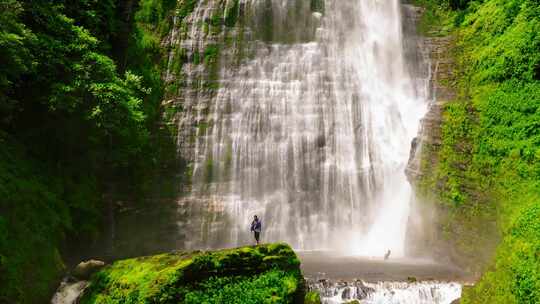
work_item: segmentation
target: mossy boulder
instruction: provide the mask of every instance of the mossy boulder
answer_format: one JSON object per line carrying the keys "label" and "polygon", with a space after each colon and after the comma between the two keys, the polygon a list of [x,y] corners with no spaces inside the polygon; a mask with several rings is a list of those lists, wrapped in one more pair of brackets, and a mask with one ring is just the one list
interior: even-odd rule
{"label": "mossy boulder", "polygon": [[246,247],[209,252],[177,252],[118,261],[104,268],[92,276],[90,283],[81,300],[81,304],[114,303],[303,303],[305,292],[305,283],[300,270],[300,261],[292,249],[286,244],[279,243],[252,247]]}

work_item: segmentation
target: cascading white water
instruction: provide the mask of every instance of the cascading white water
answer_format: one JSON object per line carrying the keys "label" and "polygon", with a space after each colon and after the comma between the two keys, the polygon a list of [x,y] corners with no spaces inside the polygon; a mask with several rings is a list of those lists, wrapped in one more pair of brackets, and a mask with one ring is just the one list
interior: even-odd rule
{"label": "cascading white water", "polygon": [[78,303],[77,300],[88,285],[87,281],[70,281],[66,279],[62,281],[51,301],[51,304],[69,304]]}
{"label": "cascading white water", "polygon": [[311,287],[321,293],[321,299],[323,304],[335,304],[348,303],[354,300],[357,300],[364,304],[450,304],[454,301],[460,298],[462,287],[459,283],[429,282],[408,283],[406,282],[390,282],[368,283],[358,281],[354,283],[345,283],[334,285],[317,284]]}
{"label": "cascading white water", "polygon": [[[203,194],[211,198],[212,208],[190,237],[191,247],[211,247],[250,243],[249,224],[255,213],[263,219],[263,240],[268,241],[285,241],[300,249],[332,249],[356,254],[381,256],[389,248],[394,256],[404,255],[404,242],[411,190],[404,173],[411,141],[416,134],[420,119],[426,111],[426,91],[410,74],[405,60],[401,20],[401,7],[398,0],[326,0],[324,16],[295,0],[251,0],[253,11],[271,2],[273,20],[283,21],[292,18],[289,12],[294,6],[298,23],[287,21],[296,27],[292,38],[285,27],[274,31],[266,41],[257,43],[255,57],[236,68],[222,66],[219,91],[214,99],[209,116],[210,125],[203,143],[196,148],[202,158],[194,167],[194,197]],[[305,35],[297,34],[306,23]],[[313,39],[306,39],[314,31]]]}

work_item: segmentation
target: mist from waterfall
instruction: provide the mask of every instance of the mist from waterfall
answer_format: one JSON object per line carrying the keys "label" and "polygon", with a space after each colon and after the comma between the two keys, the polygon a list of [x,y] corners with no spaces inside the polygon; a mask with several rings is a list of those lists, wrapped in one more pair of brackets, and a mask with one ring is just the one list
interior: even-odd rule
{"label": "mist from waterfall", "polygon": [[[382,256],[389,248],[394,256],[403,256],[407,220],[412,192],[404,173],[412,141],[427,107],[427,90],[424,82],[413,77],[406,59],[401,18],[401,6],[399,0],[326,0],[324,14],[311,11],[308,1],[282,0],[251,0],[249,8],[259,17],[262,6],[270,3],[273,23],[286,24],[257,40],[254,56],[237,67],[222,66],[220,74],[220,88],[213,100],[209,116],[210,123],[203,140],[195,149],[199,160],[195,163],[193,179],[193,198],[204,197],[211,202],[208,208],[196,207],[188,211],[196,219],[182,227],[191,233],[188,247],[200,248],[250,244],[249,224],[256,213],[263,220],[263,241],[287,241],[295,248],[306,250],[333,250],[368,256]],[[259,20],[255,18],[252,27],[256,28]],[[294,7],[295,15],[289,13]]]}

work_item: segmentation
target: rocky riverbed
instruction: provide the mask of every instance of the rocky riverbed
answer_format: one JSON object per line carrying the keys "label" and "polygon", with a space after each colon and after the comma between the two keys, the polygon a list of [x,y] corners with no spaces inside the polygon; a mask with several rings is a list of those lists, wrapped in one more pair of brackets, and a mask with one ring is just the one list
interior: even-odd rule
{"label": "rocky riverbed", "polygon": [[321,296],[322,303],[327,304],[347,303],[378,304],[452,304],[460,298],[463,284],[468,280],[469,275],[465,272],[456,267],[436,263],[430,260],[409,259],[399,258],[385,260],[381,257],[366,257],[348,256],[337,253],[327,252],[300,252],[303,273],[306,278],[310,290],[318,292]]}

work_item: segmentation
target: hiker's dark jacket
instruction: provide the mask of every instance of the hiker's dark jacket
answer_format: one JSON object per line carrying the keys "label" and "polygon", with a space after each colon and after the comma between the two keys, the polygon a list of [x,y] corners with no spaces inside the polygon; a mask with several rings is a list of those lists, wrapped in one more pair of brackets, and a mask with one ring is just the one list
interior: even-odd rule
{"label": "hiker's dark jacket", "polygon": [[254,232],[261,232],[262,228],[262,225],[260,220],[254,220],[251,225],[251,231]]}

